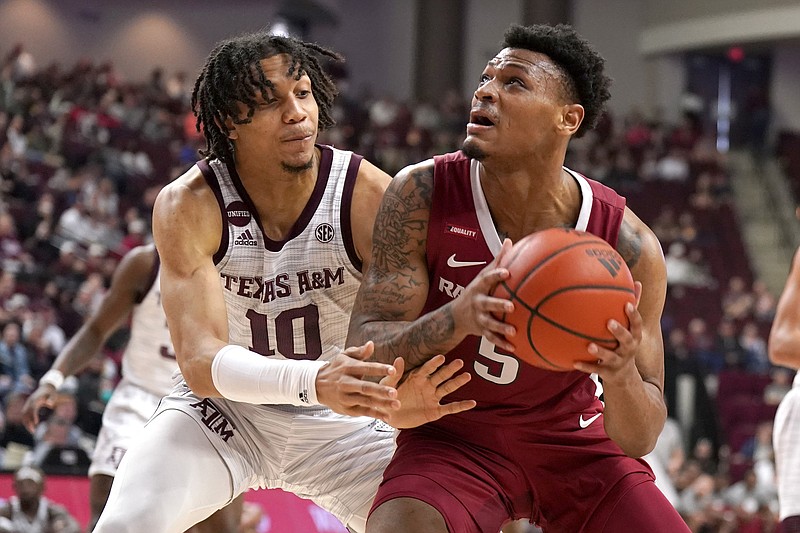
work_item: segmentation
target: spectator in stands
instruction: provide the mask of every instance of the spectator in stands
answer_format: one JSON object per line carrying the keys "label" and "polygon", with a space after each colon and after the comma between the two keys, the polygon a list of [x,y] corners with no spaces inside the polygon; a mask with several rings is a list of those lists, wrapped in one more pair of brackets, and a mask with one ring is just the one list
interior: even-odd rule
{"label": "spectator in stands", "polygon": [[683,149],[676,147],[671,147],[666,155],[658,159],[655,170],[655,174],[656,179],[669,182],[676,182],[683,183],[688,181],[690,174],[689,163],[689,159],[686,153]]}
{"label": "spectator in stands", "polygon": [[712,177],[711,173],[707,172],[702,172],[697,178],[695,182],[695,189],[689,199],[689,203],[694,209],[701,210],[712,210],[718,207],[718,200],[714,192]]}
{"label": "spectator in stands", "polygon": [[745,361],[745,353],[739,341],[739,336],[737,332],[735,323],[731,320],[727,318],[723,318],[718,325],[715,342],[715,351],[721,359],[718,365],[714,365],[716,374],[724,368],[735,369],[744,367]]}
{"label": "spectator in stands", "polygon": [[28,353],[21,341],[19,324],[15,322],[9,322],[3,326],[0,342],[0,401],[11,391],[28,392],[33,391],[32,387],[35,383],[31,377],[28,362]]}
{"label": "spectator in stands", "polygon": [[709,331],[707,322],[702,317],[694,317],[689,322],[687,326],[687,346],[699,363],[700,369],[703,373],[715,373],[715,365],[718,359],[716,355],[714,337]]}
{"label": "spectator in stands", "polygon": [[653,469],[656,476],[656,484],[673,506],[677,505],[679,497],[675,485],[678,474],[686,458],[686,454],[682,430],[677,420],[672,417],[668,417],[652,452],[643,457]]}
{"label": "spectator in stands", "polygon": [[774,320],[777,303],[777,300],[775,296],[769,289],[766,283],[762,280],[758,279],[753,282],[752,287],[752,293],[754,297],[753,312],[753,316],[759,323],[770,323]]}
{"label": "spectator in stands", "polygon": [[148,231],[147,224],[142,218],[135,218],[128,223],[127,228],[127,233],[123,238],[117,251],[120,256],[124,256],[129,251],[138,246],[146,244],[148,237]]}
{"label": "spectator in stands", "polygon": [[763,420],[758,424],[754,435],[743,443],[738,453],[745,461],[751,461],[755,463],[761,461],[772,462],[774,458],[774,454],[772,442],[773,430],[773,424],[772,420]]}
{"label": "spectator in stands", "polygon": [[3,469],[15,468],[21,464],[25,453],[33,448],[35,444],[34,438],[24,426],[22,417],[23,411],[23,407],[27,397],[25,393],[17,392],[13,392],[6,396],[4,417],[5,419],[5,428],[0,437],[0,448],[7,450],[16,448],[16,455],[12,454],[6,456],[4,460],[9,461],[0,465]]}
{"label": "spectator in stands", "polygon": [[613,164],[608,173],[606,180],[606,184],[610,187],[620,190],[625,193],[638,188],[639,180],[639,176],[636,170],[635,162],[632,157],[629,150],[622,149],[617,152],[613,159]]}
{"label": "spectator in stands", "polygon": [[678,239],[680,235],[680,231],[675,208],[668,204],[663,206],[651,225],[652,229],[663,245],[667,245]]}
{"label": "spectator in stands", "polygon": [[732,484],[724,493],[724,499],[727,505],[734,508],[741,508],[753,514],[764,504],[769,504],[774,499],[774,495],[769,491],[759,487],[756,472],[752,469],[747,469],[744,474],[743,479]]}
{"label": "spectator in stands", "polygon": [[698,438],[692,450],[691,459],[698,464],[702,472],[713,475],[717,472],[718,466],[715,454],[715,450],[712,441],[707,438]]}
{"label": "spectator in stands", "polygon": [[772,380],[765,388],[763,394],[763,400],[765,404],[775,406],[779,404],[792,388],[792,380],[795,374],[789,369],[784,367],[774,366],[770,372]]}
{"label": "spectator in stands", "polygon": [[750,372],[764,375],[768,374],[770,367],[770,363],[767,350],[767,342],[762,336],[756,324],[752,321],[748,321],[743,325],[739,341],[744,351],[745,357],[745,369]]}
{"label": "spectator in stands", "polygon": [[59,450],[68,449],[80,454],[80,458],[83,462],[82,469],[88,468],[89,459],[92,449],[92,443],[75,424],[78,415],[77,410],[77,403],[74,396],[68,393],[59,393],[52,413],[46,421],[37,427],[34,436],[36,443],[28,460],[31,464],[41,467],[56,468],[61,471],[70,471],[75,465],[75,455],[71,453],[63,456],[59,454]]}
{"label": "spectator in stands", "polygon": [[719,497],[715,490],[714,476],[707,473],[700,473],[687,487],[682,490],[676,508],[693,532],[703,531],[710,526],[714,525],[716,516],[710,513]]}
{"label": "spectator in stands", "polygon": [[665,258],[666,264],[668,285],[673,286],[700,287],[709,287],[713,285],[713,281],[708,273],[706,268],[692,259],[687,253],[687,247],[682,241],[675,241],[669,247]]}
{"label": "spectator in stands", "polygon": [[45,533],[80,533],[80,528],[77,522],[64,507],[51,501],[44,496],[45,478],[44,474],[40,469],[30,466],[23,466],[15,472],[13,486],[15,494],[6,502],[0,505],[0,517],[6,517],[13,525],[12,531],[19,533],[37,532]]}
{"label": "spectator in stands", "polygon": [[681,119],[678,125],[672,129],[667,140],[667,147],[676,147],[683,150],[687,154],[691,152],[698,140],[701,134],[696,121],[691,114],[684,114]]}
{"label": "spectator in stands", "polygon": [[27,328],[27,333],[24,333],[24,341],[28,354],[28,362],[31,376],[36,383],[46,371],[47,371],[58,352],[53,347],[52,343],[46,336],[46,323],[40,315],[36,314],[26,323],[26,327],[23,328],[23,333]]}
{"label": "spectator in stands", "polygon": [[747,290],[745,280],[739,276],[732,276],[729,280],[727,288],[723,294],[721,302],[724,315],[728,318],[734,320],[740,320],[748,318],[752,312],[755,299],[752,293]]}

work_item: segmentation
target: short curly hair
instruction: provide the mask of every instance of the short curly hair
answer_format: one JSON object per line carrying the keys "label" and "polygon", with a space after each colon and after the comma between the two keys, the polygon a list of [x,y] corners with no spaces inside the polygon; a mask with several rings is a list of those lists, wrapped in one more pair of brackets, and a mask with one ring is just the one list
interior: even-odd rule
{"label": "short curly hair", "polygon": [[[319,108],[319,127],[321,131],[334,125],[335,121],[332,115],[333,102],[337,94],[335,84],[323,68],[320,57],[343,62],[342,56],[314,43],[308,43],[292,37],[273,35],[263,30],[221,41],[211,52],[195,83],[192,95],[192,108],[197,118],[196,127],[206,138],[206,150],[201,150],[200,154],[205,157],[215,157],[228,164],[234,161],[233,145],[228,136],[230,132],[225,123],[230,117],[235,124],[250,123],[257,106],[256,96],[260,94],[266,100],[268,90],[272,88],[272,83],[265,77],[260,64],[260,60],[281,54],[289,55],[292,63],[288,73],[298,79],[306,73],[311,81],[312,91]],[[238,101],[244,104],[249,108],[246,117],[239,117]]]}
{"label": "short curly hair", "polygon": [[506,30],[502,44],[503,48],[519,48],[541,53],[549,57],[565,74],[566,97],[573,98],[585,108],[584,120],[574,136],[580,137],[595,126],[604,110],[606,101],[610,98],[609,88],[612,81],[604,72],[605,59],[569,25],[560,24],[555,26],[545,25],[522,26],[514,24]]}

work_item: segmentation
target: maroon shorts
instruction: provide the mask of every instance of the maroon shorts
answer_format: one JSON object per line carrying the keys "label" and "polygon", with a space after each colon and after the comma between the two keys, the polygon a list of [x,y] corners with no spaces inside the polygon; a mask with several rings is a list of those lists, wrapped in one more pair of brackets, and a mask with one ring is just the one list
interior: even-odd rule
{"label": "maroon shorts", "polygon": [[454,432],[431,426],[402,431],[397,439],[398,448],[386,471],[372,509],[391,499],[406,497],[421,500],[436,508],[443,516],[451,533],[496,533],[509,519],[530,518],[546,531],[567,533],[612,531],[620,517],[614,514],[623,509],[628,519],[635,508],[643,521],[653,520],[649,532],[680,532],[688,529],[670,504],[655,486],[653,474],[645,462],[627,457],[606,435],[602,427],[602,417],[585,429],[579,429],[576,420],[552,425],[545,431],[510,425],[502,427],[485,426]]}

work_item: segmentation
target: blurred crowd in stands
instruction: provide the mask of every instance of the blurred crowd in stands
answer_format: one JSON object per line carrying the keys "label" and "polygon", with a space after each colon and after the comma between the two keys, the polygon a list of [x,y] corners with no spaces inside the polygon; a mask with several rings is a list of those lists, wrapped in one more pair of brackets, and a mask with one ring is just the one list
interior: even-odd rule
{"label": "blurred crowd in stands", "polygon": [[[122,255],[149,239],[151,209],[158,190],[194,163],[203,144],[188,104],[193,77],[180,72],[168,75],[156,67],[145,83],[129,83],[119,77],[112,64],[41,65],[20,46],[0,56],[0,388],[0,467],[12,471],[26,461],[48,472],[84,474],[105,403],[118,378],[119,358],[127,337],[123,328],[80,376],[68,379],[57,407],[32,436],[20,425],[20,407],[43,373],[103,294]],[[666,352],[666,395],[671,416],[655,451],[648,458],[664,471],[659,482],[695,532],[776,532],[777,504],[771,442],[771,420],[778,402],[790,388],[792,372],[769,365],[766,342],[777,299],[752,273],[742,240],[724,155],[719,155],[698,113],[686,108],[681,123],[672,124],[632,111],[627,117],[606,116],[595,131],[571,143],[567,166],[615,188],[628,199],[628,205],[657,233],[666,254],[669,288],[663,323]],[[350,90],[344,70],[333,70],[342,91],[335,110],[337,127],[321,135],[320,142],[359,152],[391,174],[407,164],[459,148],[468,114],[468,102],[455,90],[433,104],[410,103]]]}

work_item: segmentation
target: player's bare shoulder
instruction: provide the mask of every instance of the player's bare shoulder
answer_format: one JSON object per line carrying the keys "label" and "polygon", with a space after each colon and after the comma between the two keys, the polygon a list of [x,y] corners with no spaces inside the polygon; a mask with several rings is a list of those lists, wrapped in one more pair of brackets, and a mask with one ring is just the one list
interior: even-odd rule
{"label": "player's bare shoulder", "polygon": [[632,272],[643,269],[655,269],[659,271],[663,270],[665,275],[665,266],[663,253],[660,243],[652,230],[633,213],[630,209],[626,207],[618,236],[617,249]]}
{"label": "player's bare shoulder", "polygon": [[404,204],[414,209],[429,209],[432,196],[433,185],[434,163],[434,159],[429,159],[419,163],[405,167],[396,175],[389,189],[394,193],[405,198]]}
{"label": "player's bare shoulder", "polygon": [[157,254],[155,245],[151,243],[135,247],[124,256],[115,272],[114,279],[114,283],[122,285],[136,291],[141,291],[146,290],[152,280],[157,261]]}
{"label": "player's bare shoulder", "polygon": [[153,223],[153,235],[163,260],[170,249],[176,246],[190,245],[212,253],[219,245],[222,228],[222,217],[218,201],[215,194],[198,167],[194,165],[182,175],[164,187],[159,193],[154,204]]}
{"label": "player's bare shoulder", "polygon": [[384,195],[376,222],[376,234],[374,238],[374,257],[378,259],[382,257],[390,263],[395,263],[408,254],[422,255],[426,240],[433,186],[433,177],[434,163],[432,159],[403,168],[390,183]]}

